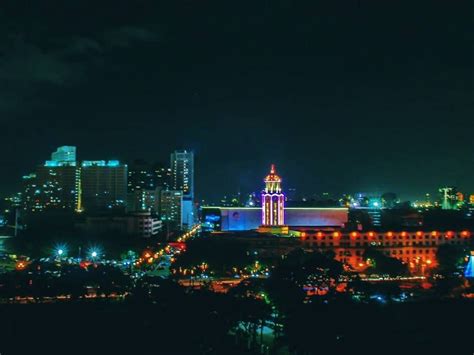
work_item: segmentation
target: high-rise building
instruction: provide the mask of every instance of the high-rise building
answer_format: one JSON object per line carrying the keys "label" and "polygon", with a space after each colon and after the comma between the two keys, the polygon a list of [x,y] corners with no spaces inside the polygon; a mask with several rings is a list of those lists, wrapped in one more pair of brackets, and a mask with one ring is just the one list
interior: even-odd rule
{"label": "high-rise building", "polygon": [[71,211],[80,209],[80,187],[81,181],[80,170],[75,163],[59,163],[56,165],[52,165],[47,164],[37,167],[34,178],[31,182],[34,188],[29,191],[28,196],[31,203],[29,209],[33,211],[40,211],[46,209],[66,209]]}
{"label": "high-rise building", "polygon": [[81,165],[81,207],[86,211],[94,211],[114,208],[119,207],[125,207],[127,196],[127,165],[123,164],[116,160],[108,161],[83,161]]}
{"label": "high-rise building", "polygon": [[155,190],[147,189],[135,190],[135,191],[127,193],[127,211],[132,212],[146,211],[158,213],[160,209],[160,195],[162,190],[161,186],[154,189]]}
{"label": "high-rise building", "polygon": [[57,162],[75,162],[76,160],[76,147],[74,146],[62,146],[58,148],[57,149],[57,150],[51,154],[51,160]]}
{"label": "high-rise building", "polygon": [[133,192],[137,190],[153,190],[156,186],[156,180],[154,168],[148,163],[142,160],[136,160],[129,166],[128,173],[128,187],[127,185],[128,192]]}
{"label": "high-rise building", "polygon": [[169,189],[171,177],[171,169],[167,168],[160,164],[150,164],[142,160],[136,160],[130,165],[128,170],[127,203],[127,210],[132,212],[137,211],[146,211],[159,212],[160,196],[160,192],[164,189]]}
{"label": "high-rise building", "polygon": [[76,163],[76,147],[68,146],[60,147],[50,155],[53,160],[48,160],[42,165],[37,167],[34,173],[23,177],[24,185],[24,208],[32,212],[36,212],[53,209],[71,210],[78,210],[80,207],[80,186],[81,182],[80,171]]}
{"label": "high-rise building", "polygon": [[179,190],[165,190],[161,192],[160,214],[163,221],[170,224],[175,228],[180,229],[183,227],[183,192]]}
{"label": "high-rise building", "polygon": [[182,225],[185,229],[191,227],[195,222],[194,191],[194,153],[186,150],[177,150],[171,154],[170,164],[171,168],[171,189],[177,191],[182,191],[183,195],[182,210],[183,217],[182,218]]}
{"label": "high-rise building", "polygon": [[161,187],[163,189],[170,189],[171,187],[172,176],[172,172],[171,168],[165,166],[160,164],[155,164],[154,168],[155,184],[157,187]]}
{"label": "high-rise building", "polygon": [[194,198],[194,153],[190,151],[184,150],[179,151],[177,150],[171,154],[170,164],[171,168],[172,178],[171,185],[171,189],[175,190],[179,190],[183,191],[183,198],[193,200]]}

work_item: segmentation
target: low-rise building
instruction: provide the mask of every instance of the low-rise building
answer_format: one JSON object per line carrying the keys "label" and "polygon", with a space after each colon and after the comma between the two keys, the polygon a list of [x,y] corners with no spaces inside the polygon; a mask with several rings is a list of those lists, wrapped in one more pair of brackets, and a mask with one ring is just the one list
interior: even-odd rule
{"label": "low-rise building", "polygon": [[148,238],[157,235],[162,228],[162,221],[157,217],[148,212],[137,212],[124,215],[96,216],[91,216],[87,217],[84,223],[80,225],[84,230],[85,232],[93,234],[115,233]]}

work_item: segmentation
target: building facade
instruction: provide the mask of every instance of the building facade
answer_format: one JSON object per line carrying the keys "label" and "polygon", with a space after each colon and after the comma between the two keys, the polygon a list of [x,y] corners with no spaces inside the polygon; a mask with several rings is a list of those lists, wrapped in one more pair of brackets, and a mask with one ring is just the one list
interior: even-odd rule
{"label": "building facade", "polygon": [[183,192],[179,190],[165,190],[161,192],[160,215],[163,222],[167,224],[168,228],[171,224],[171,227],[178,229],[182,229],[183,225]]}
{"label": "building facade", "polygon": [[27,211],[34,212],[56,209],[75,211],[80,207],[80,187],[81,183],[80,168],[77,167],[75,162],[68,163],[64,162],[55,162],[51,165],[51,161],[47,161],[44,165],[36,167],[35,173],[23,177],[24,187],[24,206]]}
{"label": "building facade", "polygon": [[51,159],[52,161],[61,162],[76,162],[76,147],[74,146],[60,146],[62,147],[58,147],[56,151],[51,154]]}
{"label": "building facade", "polygon": [[122,164],[114,159],[109,161],[83,161],[81,165],[81,209],[87,211],[97,211],[120,207],[125,207],[127,196],[127,165]]}
{"label": "building facade", "polygon": [[117,233],[117,234],[134,236],[144,238],[149,238],[157,235],[162,228],[163,224],[160,219],[147,212],[142,212],[138,213],[132,213],[124,215],[100,216],[90,216],[86,218],[85,223],[79,226],[86,232],[92,234]]}
{"label": "building facade", "polygon": [[407,264],[411,272],[422,274],[428,269],[437,266],[436,253],[439,246],[445,244],[465,246],[472,245],[471,232],[466,230],[462,231],[390,231],[382,232],[370,231],[362,232],[358,231],[324,230],[314,230],[302,228],[299,235],[304,248],[315,250],[330,250],[334,251],[336,259],[351,266],[355,271],[364,271],[370,265],[363,259],[364,251],[368,248],[374,248],[389,256],[397,259]]}
{"label": "building facade", "polygon": [[183,198],[193,200],[194,198],[194,153],[190,151],[184,150],[176,151],[172,153],[170,158],[171,174],[172,181],[171,182],[171,189],[176,190],[181,190],[183,193]]}
{"label": "building facade", "polygon": [[182,191],[183,198],[181,212],[182,216],[182,220],[180,224],[182,229],[187,229],[196,223],[195,222],[194,191],[194,155],[193,151],[181,150],[172,153],[170,158],[171,174],[171,188],[175,191]]}

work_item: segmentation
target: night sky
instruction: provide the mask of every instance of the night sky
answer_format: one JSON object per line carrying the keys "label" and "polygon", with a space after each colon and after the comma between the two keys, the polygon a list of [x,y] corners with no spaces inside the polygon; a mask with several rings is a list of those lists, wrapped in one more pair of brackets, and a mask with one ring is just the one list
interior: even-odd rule
{"label": "night sky", "polygon": [[0,11],[0,193],[7,194],[19,188],[21,176],[31,171],[59,145],[77,145],[80,159],[143,159],[168,162],[170,152],[176,148],[190,148],[196,151],[197,196],[209,199],[236,192],[260,189],[271,162],[275,163],[284,180],[284,188],[293,187],[302,194],[371,191],[394,191],[406,198],[415,198],[446,183],[474,193],[474,80],[473,69],[474,9],[471,1],[321,1],[259,0],[245,1],[171,0],[113,0],[3,0]]}

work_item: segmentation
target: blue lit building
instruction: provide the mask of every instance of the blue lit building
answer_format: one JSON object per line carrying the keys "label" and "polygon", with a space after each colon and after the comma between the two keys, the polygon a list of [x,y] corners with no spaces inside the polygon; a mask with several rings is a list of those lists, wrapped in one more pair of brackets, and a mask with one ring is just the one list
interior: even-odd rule
{"label": "blue lit building", "polygon": [[[224,207],[204,206],[202,209],[202,215],[203,229],[210,231],[236,231],[257,230],[262,223],[262,207]],[[289,226],[289,229],[298,229],[302,227],[312,227],[316,228],[329,227],[342,228],[348,220],[348,209],[346,208],[288,207],[284,207],[285,219],[285,224]]]}
{"label": "blue lit building", "polygon": [[348,222],[348,208],[323,208],[289,207],[285,206],[285,201],[281,186],[282,178],[276,174],[273,164],[270,173],[264,180],[265,186],[261,199],[262,207],[220,207],[206,206],[202,208],[202,215],[203,229],[210,231],[240,231],[257,230],[264,232],[279,234],[288,234],[291,229],[330,227],[341,228]]}
{"label": "blue lit building", "polygon": [[76,147],[74,146],[62,146],[58,148],[57,149],[57,150],[51,154],[51,160],[57,162],[76,162]]}

